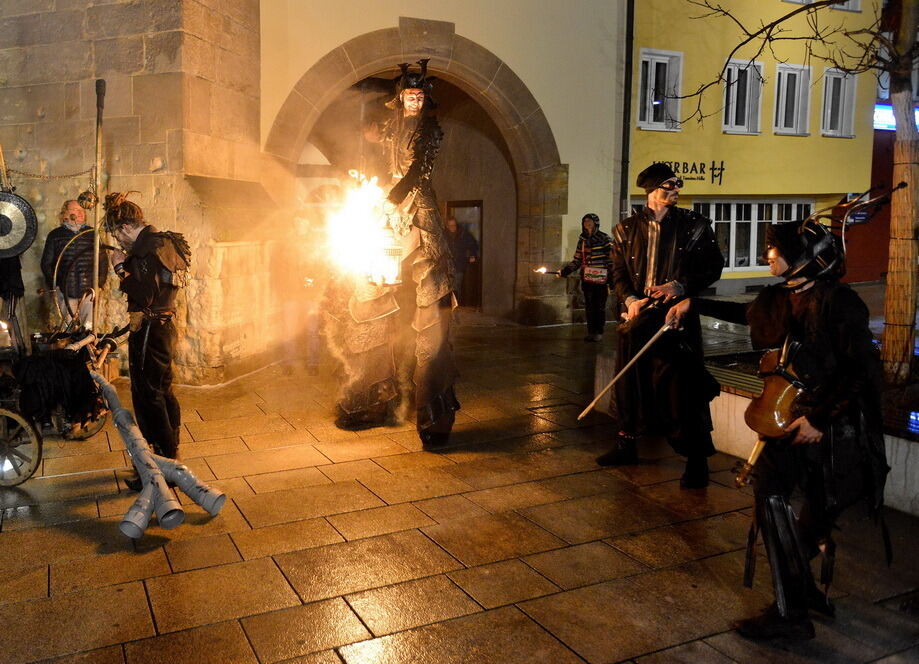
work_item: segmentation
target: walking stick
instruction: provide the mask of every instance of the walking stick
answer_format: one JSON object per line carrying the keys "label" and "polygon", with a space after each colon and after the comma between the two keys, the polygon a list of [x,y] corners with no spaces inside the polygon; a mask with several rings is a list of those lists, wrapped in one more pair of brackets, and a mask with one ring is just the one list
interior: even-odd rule
{"label": "walking stick", "polygon": [[665,323],[637,353],[632,358],[622,369],[619,373],[610,380],[604,388],[584,410],[577,418],[580,421],[594,408],[599,401],[648,349],[652,345],[668,330],[672,328],[670,323]]}

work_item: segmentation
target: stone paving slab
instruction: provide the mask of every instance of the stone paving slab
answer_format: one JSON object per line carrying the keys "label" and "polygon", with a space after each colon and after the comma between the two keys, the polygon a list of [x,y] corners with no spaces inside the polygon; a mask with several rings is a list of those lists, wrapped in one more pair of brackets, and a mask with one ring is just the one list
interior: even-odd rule
{"label": "stone paving slab", "polygon": [[490,609],[557,592],[560,588],[518,559],[513,559],[457,571],[447,574],[453,581],[485,608]]}
{"label": "stone paving slab", "polygon": [[153,635],[154,629],[142,583],[136,582],[127,584],[0,606],[0,648],[5,664],[18,664],[102,647]]}
{"label": "stone paving slab", "polygon": [[418,528],[436,523],[413,505],[403,503],[395,505],[347,513],[328,517],[329,523],[348,540],[370,537],[398,531]]}
{"label": "stone paving slab", "polygon": [[[724,631],[737,616],[749,615],[751,606],[746,605],[753,593],[742,594],[735,581],[720,578],[698,563],[690,563],[681,567],[624,578],[522,603],[520,608],[592,664],[619,662],[657,649],[682,643]],[[759,604],[765,604],[765,598],[759,596]]]}
{"label": "stone paving slab", "polygon": [[435,576],[353,594],[346,596],[348,603],[376,637],[481,611],[481,607],[467,595],[446,576]]}
{"label": "stone paving slab", "polygon": [[168,558],[169,564],[173,572],[180,572],[223,564],[241,561],[241,556],[230,536],[226,534],[185,540],[171,541],[164,546],[164,550]]}
{"label": "stone paving slab", "polygon": [[478,565],[562,547],[564,543],[542,528],[515,513],[503,513],[452,521],[424,528],[423,532],[456,558],[468,566]]}
{"label": "stone paving slab", "polygon": [[280,661],[366,639],[370,634],[345,601],[341,597],[249,617],[242,620],[243,627],[261,662],[267,663]]}
{"label": "stone paving slab", "polygon": [[2,525],[3,531],[7,531],[44,526],[96,518],[100,515],[98,505],[94,498],[75,501],[48,503],[8,508],[2,512]]}
{"label": "stone paving slab", "polygon": [[243,557],[246,560],[340,542],[344,539],[324,518],[303,520],[233,533],[230,536]]}
{"label": "stone paving slab", "polygon": [[260,664],[243,630],[237,620],[207,625],[183,631],[163,635],[126,644],[125,650],[129,664],[231,664]]}
{"label": "stone paving slab", "polygon": [[297,605],[301,602],[275,564],[268,557],[254,560],[153,578],[145,582],[159,633],[171,632]]}
{"label": "stone paving slab", "polygon": [[647,571],[647,567],[602,542],[592,542],[587,544],[578,545],[525,557],[524,561],[552,582],[566,590]]}
{"label": "stone paving slab", "polygon": [[344,647],[339,650],[347,664],[357,664],[372,661],[376,664],[402,664],[409,661],[415,664],[504,664],[511,662],[518,664],[578,664],[580,659],[539,626],[514,608],[508,607],[415,629]]}
{"label": "stone paving slab", "polygon": [[360,482],[387,503],[392,504],[426,499],[470,491],[472,487],[443,469],[426,467],[404,472],[394,473],[386,475],[380,474],[366,476]]}
{"label": "stone paving slab", "polygon": [[353,511],[359,509],[383,506],[384,502],[357,482],[351,481],[256,495],[240,498],[235,500],[240,510],[253,528]]}
{"label": "stone paving slab", "polygon": [[443,573],[463,566],[418,531],[402,532],[321,547],[275,556],[278,565],[304,601],[314,601]]}
{"label": "stone paving slab", "polygon": [[37,664],[124,664],[125,661],[121,645],[117,645],[68,656],[58,657],[43,660]]}
{"label": "stone paving slab", "polygon": [[692,521],[612,538],[608,540],[611,545],[639,561],[654,568],[668,567],[717,554],[745,548],[750,521],[748,517],[734,512],[697,521]]}
{"label": "stone paving slab", "polygon": [[42,565],[31,569],[9,570],[4,569],[4,573],[0,575],[0,605],[13,602],[48,597],[48,565]]}
{"label": "stone paving slab", "polygon": [[170,574],[171,570],[162,547],[148,552],[140,553],[133,551],[125,551],[55,563],[50,566],[50,591],[52,596],[98,587],[114,585],[132,581]]}
{"label": "stone paving slab", "polygon": [[678,521],[681,517],[634,493],[626,491],[596,495],[526,509],[521,511],[524,516],[571,544],[586,542],[611,536],[650,529]]}

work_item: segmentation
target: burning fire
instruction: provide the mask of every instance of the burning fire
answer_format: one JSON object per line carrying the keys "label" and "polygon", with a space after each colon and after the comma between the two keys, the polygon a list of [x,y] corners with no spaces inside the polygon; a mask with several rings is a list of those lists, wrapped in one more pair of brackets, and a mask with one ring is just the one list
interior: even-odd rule
{"label": "burning fire", "polygon": [[384,191],[377,183],[377,177],[368,178],[353,170],[348,172],[356,183],[347,190],[342,206],[327,218],[327,239],[331,259],[341,271],[360,277],[365,277],[369,282],[379,285],[391,285],[400,283],[399,276],[401,261],[401,244],[390,225],[384,207],[386,199]]}
{"label": "burning fire", "polygon": [[546,274],[547,272],[547,267],[543,266],[533,270],[535,273]]}

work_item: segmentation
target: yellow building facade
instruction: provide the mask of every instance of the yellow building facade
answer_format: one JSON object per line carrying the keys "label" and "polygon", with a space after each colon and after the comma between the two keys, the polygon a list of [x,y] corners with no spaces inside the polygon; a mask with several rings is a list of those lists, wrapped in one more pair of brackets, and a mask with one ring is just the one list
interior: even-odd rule
{"label": "yellow building facade", "polygon": [[[738,25],[727,17],[703,16],[708,11],[685,0],[643,0],[635,3],[630,169],[632,205],[641,204],[645,193],[634,186],[635,175],[652,162],[669,162],[685,183],[680,206],[693,207],[711,219],[727,262],[718,293],[743,292],[747,287],[768,281],[768,268],[759,260],[766,223],[801,218],[813,211],[834,205],[848,193],[865,191],[870,185],[876,81],[872,75],[849,76],[816,57],[807,57],[805,41],[778,40],[758,54],[759,41],[744,46],[728,60],[733,48],[743,40]],[[798,8],[803,3],[786,0],[733,0],[725,5],[742,24],[755,29]],[[821,9],[817,14],[819,25],[856,30],[874,23],[877,9],[870,0],[850,0],[840,9]],[[787,22],[787,36],[809,34],[806,18],[802,14]],[[715,80],[727,62],[727,83],[717,83],[698,96],[691,96],[702,86]]]}

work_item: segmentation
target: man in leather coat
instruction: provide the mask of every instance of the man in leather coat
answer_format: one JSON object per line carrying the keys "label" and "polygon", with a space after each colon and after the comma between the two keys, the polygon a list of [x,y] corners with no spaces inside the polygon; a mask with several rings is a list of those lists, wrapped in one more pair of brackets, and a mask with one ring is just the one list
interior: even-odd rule
{"label": "man in leather coat", "polygon": [[190,262],[190,249],[180,233],[161,232],[144,220],[142,208],[126,199],[127,194],[113,193],[106,196],[105,226],[125,251],[110,251],[110,259],[114,270],[120,281],[120,288],[127,296],[130,320],[129,349],[129,368],[133,406],[138,427],[155,452],[164,457],[177,458],[181,417],[180,405],[173,392],[173,359],[176,336],[174,321],[178,291],[185,283]]}
{"label": "man in leather coat", "polygon": [[[665,311],[681,298],[696,295],[720,278],[724,262],[709,220],[694,212],[676,206],[683,183],[665,163],[654,163],[638,175],[637,184],[647,191],[647,206],[613,227],[611,284],[626,312],[622,315],[628,324],[620,325],[617,344],[617,371],[621,369],[663,324]],[[707,458],[715,452],[710,433],[712,428],[709,403],[718,393],[720,387],[703,366],[699,317],[689,314],[681,331],[666,332],[617,383],[615,389],[615,407],[620,429],[616,447],[596,460],[601,465],[630,465],[638,462],[636,438],[643,435],[663,436],[678,454],[687,457],[686,470],[681,481],[683,488],[702,488],[708,485]]]}
{"label": "man in leather coat", "polygon": [[395,97],[387,104],[394,112],[379,134],[390,177],[386,208],[393,232],[402,244],[401,284],[376,286],[363,283],[338,289],[326,309],[326,333],[331,347],[341,362],[344,381],[338,404],[337,426],[346,429],[361,429],[379,426],[393,420],[402,400],[413,403],[418,433],[425,447],[445,444],[460,406],[454,392],[456,370],[449,334],[455,299],[453,293],[454,273],[443,222],[430,180],[443,133],[432,113],[431,81],[426,75],[427,60],[421,60],[421,72],[412,71],[403,63]]}
{"label": "man in leather coat", "polygon": [[[767,227],[765,257],[773,275],[786,278],[783,283],[767,287],[749,304],[699,299],[685,300],[672,309],[667,319],[676,325],[689,310],[749,326],[753,347],[763,349],[787,346],[794,349],[787,362],[805,390],[795,403],[794,419],[786,429],[788,436],[769,440],[754,468],[755,519],[749,543],[745,584],[751,585],[756,530],[761,531],[772,573],[776,601],[762,615],[736,623],[737,632],[753,640],[779,637],[805,639],[815,636],[808,610],[832,616],[835,609],[814,582],[809,561],[821,554],[824,559],[821,582],[828,587],[832,574],[835,546],[831,534],[841,510],[863,499],[876,515],[882,504],[887,470],[879,397],[883,386],[881,364],[868,324],[868,309],[856,293],[838,280],[844,272],[844,260],[836,237],[817,222],[791,222]],[[793,491],[800,490],[803,501],[796,513],[790,503]]]}

